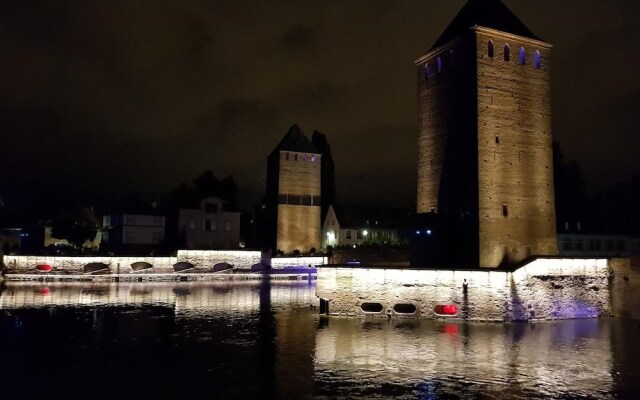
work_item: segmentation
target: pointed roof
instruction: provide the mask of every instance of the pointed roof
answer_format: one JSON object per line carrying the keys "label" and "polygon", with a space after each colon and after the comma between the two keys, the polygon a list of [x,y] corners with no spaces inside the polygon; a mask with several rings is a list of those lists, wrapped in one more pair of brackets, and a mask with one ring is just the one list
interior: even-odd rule
{"label": "pointed roof", "polygon": [[529,30],[511,10],[499,0],[469,0],[433,45],[431,50],[444,45],[448,42],[462,35],[474,26],[480,26],[537,40],[542,40]]}
{"label": "pointed roof", "polygon": [[311,143],[297,124],[294,124],[288,131],[284,137],[273,151],[288,151],[304,153],[321,154]]}

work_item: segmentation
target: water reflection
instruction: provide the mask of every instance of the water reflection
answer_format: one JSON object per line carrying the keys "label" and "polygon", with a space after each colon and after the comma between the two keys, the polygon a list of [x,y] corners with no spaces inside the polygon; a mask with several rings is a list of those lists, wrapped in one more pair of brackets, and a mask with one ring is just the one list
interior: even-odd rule
{"label": "water reflection", "polygon": [[[0,293],[0,386],[25,398],[46,397],[81,397],[90,392],[93,398],[122,396],[122,385],[113,382],[126,382],[128,397],[261,398],[287,399],[380,398],[420,399],[475,398],[633,398],[640,378],[636,366],[640,360],[637,321],[607,320],[582,320],[527,324],[480,324],[409,320],[323,318],[318,315],[315,287],[306,282],[270,281],[131,284],[52,283],[47,285],[9,282]],[[43,362],[47,367],[47,375],[40,374]],[[34,376],[38,376],[39,385],[31,385]],[[65,387],[74,387],[74,393],[68,394]]]}
{"label": "water reflection", "polygon": [[316,335],[315,369],[317,375],[335,391],[336,384],[351,397],[367,397],[389,384],[413,388],[409,397],[429,398],[429,394],[445,396],[478,393],[513,398],[580,396],[605,396],[612,391],[613,380],[611,374],[612,362],[609,325],[596,320],[583,320],[530,324],[497,325],[493,324],[455,324],[423,321],[373,320],[357,322],[346,319],[331,319]]}

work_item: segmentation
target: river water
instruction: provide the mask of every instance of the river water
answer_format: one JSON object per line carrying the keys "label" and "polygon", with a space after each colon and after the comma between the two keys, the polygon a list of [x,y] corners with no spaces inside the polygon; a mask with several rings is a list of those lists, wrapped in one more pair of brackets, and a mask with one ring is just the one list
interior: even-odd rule
{"label": "river water", "polygon": [[7,283],[0,294],[0,395],[5,399],[133,398],[218,399],[535,399],[581,399],[640,398],[640,321],[615,319],[554,321],[525,324],[493,324],[407,320],[331,318],[319,317],[314,284],[303,281],[126,284],[53,283],[47,284]]}

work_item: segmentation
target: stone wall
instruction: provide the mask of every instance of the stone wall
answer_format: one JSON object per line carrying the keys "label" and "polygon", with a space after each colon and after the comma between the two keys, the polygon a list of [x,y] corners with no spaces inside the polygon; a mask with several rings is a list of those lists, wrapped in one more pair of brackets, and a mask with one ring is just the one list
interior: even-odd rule
{"label": "stone wall", "polygon": [[[557,255],[553,182],[551,115],[550,78],[550,64],[551,46],[545,43],[486,29],[476,29],[477,86],[478,190],[480,267],[496,267],[504,262],[511,265],[533,255]],[[540,68],[534,68],[534,55],[537,50],[541,58]],[[508,44],[510,59],[504,60],[504,44]],[[519,53],[521,47],[525,52],[524,64],[520,64]],[[488,46],[491,41],[494,48],[493,57],[488,56]]]}
{"label": "stone wall", "polygon": [[282,257],[272,258],[270,262],[272,269],[292,269],[307,268],[311,267],[313,268],[327,263],[327,257],[318,256],[316,257]]}
{"label": "stone wall", "polygon": [[[478,321],[505,321],[594,317],[610,314],[607,260],[594,260],[538,259],[513,272],[473,270],[446,270],[322,267],[318,268],[317,296],[322,299],[329,300],[329,311],[332,315],[413,317],[422,318],[448,318]],[[435,314],[436,306],[454,306],[458,313],[447,317]],[[362,303],[380,303],[383,309],[378,312],[363,312]],[[393,307],[399,305],[415,305],[416,313],[397,312]]]}
{"label": "stone wall", "polygon": [[631,259],[614,258],[610,260],[611,274],[610,283],[612,310],[613,314],[617,317],[640,319],[640,258],[636,257]]}
{"label": "stone wall", "polygon": [[259,263],[261,260],[261,251],[245,251],[223,250],[178,250],[177,257],[178,262],[187,262],[191,263],[198,269],[211,269],[215,264],[222,263],[228,263],[232,265],[236,268],[245,269],[250,269],[252,265]]}
{"label": "stone wall", "polygon": [[277,233],[277,249],[289,254],[296,249],[303,253],[309,252],[313,248],[319,252],[321,248],[321,228],[320,224],[321,214],[321,206],[278,204],[278,210]]}
{"label": "stone wall", "polygon": [[[84,274],[84,265],[91,263],[101,263],[107,265],[111,274],[148,273],[174,273],[173,265],[179,262],[189,262],[196,267],[190,272],[212,272],[215,264],[222,263],[227,263],[239,269],[250,269],[253,264],[261,263],[261,251],[242,251],[220,250],[211,251],[189,250],[179,250],[176,257],[67,257],[45,256],[4,256],[4,263],[9,274],[46,274],[37,271],[36,266],[46,264],[53,268],[48,274]],[[140,271],[133,271],[131,265],[136,262],[145,262],[151,264],[153,268]]]}

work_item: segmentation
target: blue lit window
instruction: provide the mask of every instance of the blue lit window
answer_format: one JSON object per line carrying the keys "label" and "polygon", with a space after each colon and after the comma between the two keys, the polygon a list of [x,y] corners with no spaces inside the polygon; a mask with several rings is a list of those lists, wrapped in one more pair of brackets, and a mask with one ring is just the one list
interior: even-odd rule
{"label": "blue lit window", "polygon": [[541,67],[541,55],[539,51],[537,49],[536,52],[534,54],[534,65],[535,69],[540,69]]}
{"label": "blue lit window", "polygon": [[442,71],[442,62],[441,57],[438,57],[436,61],[437,65],[437,69],[438,73],[441,73]]}
{"label": "blue lit window", "polygon": [[525,47],[521,47],[519,51],[519,63],[520,65],[524,65],[526,60],[526,52],[524,48]]}
{"label": "blue lit window", "polygon": [[430,78],[431,74],[430,64],[429,66],[428,62],[425,66],[425,72],[424,70],[425,80],[428,80]]}

